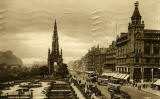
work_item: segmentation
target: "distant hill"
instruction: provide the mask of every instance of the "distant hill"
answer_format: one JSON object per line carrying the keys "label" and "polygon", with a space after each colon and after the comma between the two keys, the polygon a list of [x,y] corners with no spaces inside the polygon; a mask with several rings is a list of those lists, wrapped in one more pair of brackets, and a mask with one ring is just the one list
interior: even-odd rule
{"label": "distant hill", "polygon": [[4,52],[0,51],[0,64],[5,63],[7,65],[22,65],[23,64],[22,60],[13,54],[12,51],[8,51]]}

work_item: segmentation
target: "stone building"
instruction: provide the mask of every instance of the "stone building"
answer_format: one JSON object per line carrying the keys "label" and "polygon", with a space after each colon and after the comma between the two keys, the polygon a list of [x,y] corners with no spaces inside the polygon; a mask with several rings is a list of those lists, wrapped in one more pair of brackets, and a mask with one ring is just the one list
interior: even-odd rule
{"label": "stone building", "polygon": [[138,9],[138,2],[135,3],[135,8],[133,14],[131,18],[131,22],[128,25],[128,33],[121,33],[120,36],[117,37],[116,42],[116,71],[120,73],[126,73],[130,74],[130,81],[136,80],[134,81],[139,81],[143,82],[144,80],[147,81],[153,81],[154,75],[159,67],[160,67],[160,30],[152,30],[143,28],[145,27],[144,21],[142,21],[142,17]]}
{"label": "stone building", "polygon": [[105,56],[106,52],[106,48],[100,48],[99,46],[95,47],[96,46],[92,47],[91,46],[91,50],[90,48],[87,53],[79,60],[74,61],[74,66],[75,70],[82,71],[80,72],[88,71],[92,71],[96,73],[100,74],[102,73],[102,69],[106,60],[106,54]]}
{"label": "stone building", "polygon": [[62,48],[60,53],[59,48],[59,44],[58,37],[57,24],[55,19],[54,31],[53,32],[52,44],[52,48],[51,52],[49,48],[48,51],[48,63],[49,73],[51,74],[55,74],[57,71],[59,67],[63,65],[62,50]]}
{"label": "stone building", "polygon": [[99,46],[95,47],[92,47],[85,56],[81,60],[85,69],[83,70],[88,71],[94,71],[100,74],[103,72],[103,69],[109,69],[112,71],[116,71],[119,73],[128,75],[125,77],[130,77],[130,82],[137,81],[142,81],[140,82],[149,81],[154,81],[154,78],[160,78],[158,72],[159,74],[160,62],[160,30],[157,30],[145,29],[145,25],[141,15],[138,8],[139,4],[140,3],[136,2],[134,11],[131,17],[131,22],[129,22],[128,27],[128,32],[119,34],[114,42],[107,48],[99,48]]}
{"label": "stone building", "polygon": [[105,58],[106,61],[105,61],[103,69],[105,69],[111,71],[115,71],[116,60],[115,55],[116,57],[116,42],[114,41],[113,40],[111,45],[108,45],[110,46],[106,49]]}
{"label": "stone building", "polygon": [[86,58],[82,59],[84,60],[82,61],[86,63],[85,67],[86,69],[84,70],[89,71],[94,71],[96,73],[101,74],[102,73],[102,69],[104,64],[106,60],[105,53],[106,55],[106,48],[101,48],[99,46],[95,47],[91,47],[90,51],[89,49],[88,52],[84,57]]}

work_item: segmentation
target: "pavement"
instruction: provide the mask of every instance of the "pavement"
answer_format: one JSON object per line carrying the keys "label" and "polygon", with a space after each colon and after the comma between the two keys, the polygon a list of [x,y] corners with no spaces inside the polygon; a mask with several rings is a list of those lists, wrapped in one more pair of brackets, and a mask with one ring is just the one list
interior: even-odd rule
{"label": "pavement", "polygon": [[[148,91],[145,91],[150,89],[145,89],[140,90],[139,91],[137,87],[133,87],[129,85],[125,85],[127,86],[123,86],[122,85],[121,90],[128,93],[131,97],[131,99],[160,99],[160,96],[153,94],[153,93],[152,91],[151,89],[149,93]],[[152,92],[151,94],[150,92]]]}
{"label": "pavement", "polygon": [[[156,90],[157,89],[154,90],[149,87],[147,88],[143,88],[140,90],[139,91],[137,87],[134,87],[130,85],[125,85],[121,87],[121,90],[127,93],[131,96],[131,99],[160,99],[160,91]],[[107,98],[105,99],[111,99],[110,94],[107,89],[108,89],[108,86],[106,86],[98,85],[97,83],[93,83],[93,85],[97,86],[100,91],[101,89],[102,94]],[[83,83],[83,81],[81,78],[83,77],[81,77],[82,75],[79,75],[77,76],[79,80],[80,78]],[[91,83],[86,83],[89,84]]]}
{"label": "pavement", "polygon": [[75,91],[79,99],[86,99],[84,96],[74,84],[72,83],[71,85],[72,87]]}
{"label": "pavement", "polygon": [[106,86],[102,86],[97,84],[98,89],[101,90],[102,94],[107,98],[105,99],[111,99],[110,95],[110,91],[109,93],[107,89],[109,88]]}
{"label": "pavement", "polygon": [[144,91],[155,95],[160,96],[160,91],[156,89],[148,88],[144,89],[141,89]]}

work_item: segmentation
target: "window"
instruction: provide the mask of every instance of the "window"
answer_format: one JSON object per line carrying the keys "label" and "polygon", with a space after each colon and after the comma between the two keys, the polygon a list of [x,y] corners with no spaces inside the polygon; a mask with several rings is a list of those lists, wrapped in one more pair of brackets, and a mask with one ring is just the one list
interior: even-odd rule
{"label": "window", "polygon": [[130,72],[130,68],[128,68],[128,75]]}
{"label": "window", "polygon": [[155,54],[159,54],[159,47],[158,46],[154,46],[153,49],[153,53]]}
{"label": "window", "polygon": [[145,43],[144,50],[145,55],[146,54],[150,54],[150,49],[151,51],[150,47],[151,48],[149,43],[147,43],[146,45]]}
{"label": "window", "polygon": [[150,59],[148,58],[146,58],[146,63],[150,63]]}
{"label": "window", "polygon": [[141,49],[138,49],[138,53],[141,53]]}
{"label": "window", "polygon": [[139,58],[137,56],[135,60],[137,64],[138,62],[139,64]]}
{"label": "window", "polygon": [[155,63],[159,63],[159,58],[156,58],[155,61]]}

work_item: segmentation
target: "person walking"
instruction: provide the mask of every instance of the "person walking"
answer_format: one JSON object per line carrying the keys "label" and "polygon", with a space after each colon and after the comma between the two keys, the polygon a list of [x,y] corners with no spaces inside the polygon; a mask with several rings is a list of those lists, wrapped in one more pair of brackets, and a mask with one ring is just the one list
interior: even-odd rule
{"label": "person walking", "polygon": [[111,93],[111,99],[114,99],[114,95],[115,94]]}

